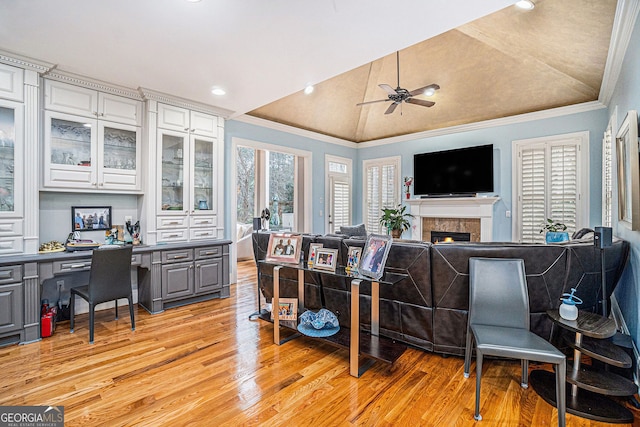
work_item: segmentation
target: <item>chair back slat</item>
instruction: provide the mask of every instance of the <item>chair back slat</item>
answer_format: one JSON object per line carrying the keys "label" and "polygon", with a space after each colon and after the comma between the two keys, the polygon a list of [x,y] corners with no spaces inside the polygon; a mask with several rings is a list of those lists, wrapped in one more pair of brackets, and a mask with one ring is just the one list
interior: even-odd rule
{"label": "chair back slat", "polygon": [[99,249],[93,251],[90,274],[89,285],[89,294],[92,300],[97,304],[102,302],[111,301],[118,298],[126,298],[132,290],[131,285],[131,268],[132,246],[128,245],[119,248]]}
{"label": "chair back slat", "polygon": [[530,324],[529,313],[529,302],[524,265],[524,260],[520,259],[500,258],[473,258],[469,259],[469,273],[470,305],[469,320],[471,324],[478,324],[529,329]]}

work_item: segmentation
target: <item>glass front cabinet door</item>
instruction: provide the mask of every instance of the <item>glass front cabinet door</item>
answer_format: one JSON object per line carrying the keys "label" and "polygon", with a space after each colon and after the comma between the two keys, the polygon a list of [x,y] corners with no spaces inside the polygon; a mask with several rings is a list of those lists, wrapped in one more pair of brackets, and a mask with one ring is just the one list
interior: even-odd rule
{"label": "glass front cabinet door", "polygon": [[[186,134],[170,131],[164,131],[159,132],[160,150],[159,156],[160,162],[158,170],[161,191],[159,212],[163,214],[169,214],[173,213],[183,215],[188,212],[188,193],[184,190],[188,187],[184,180],[188,179],[185,173],[185,164],[189,164],[188,159],[189,152],[187,148],[188,139]],[[182,224],[172,224],[175,225],[184,225]]]}
{"label": "glass front cabinet door", "polygon": [[139,160],[141,155],[140,138],[140,127],[91,119],[64,113],[45,111],[45,120],[44,187],[102,190],[139,190],[140,177]]}
{"label": "glass front cabinet door", "polygon": [[217,165],[215,157],[215,139],[198,136],[192,136],[192,158],[195,160],[191,163],[192,171],[191,176],[193,177],[192,184],[192,192],[193,196],[191,205],[191,209],[193,213],[197,212],[210,214],[215,210],[214,187],[214,169]]}
{"label": "glass front cabinet door", "polygon": [[23,241],[22,237],[23,229],[23,201],[22,197],[23,179],[23,131],[24,113],[23,104],[11,101],[0,100],[0,254],[21,252],[23,248]]}

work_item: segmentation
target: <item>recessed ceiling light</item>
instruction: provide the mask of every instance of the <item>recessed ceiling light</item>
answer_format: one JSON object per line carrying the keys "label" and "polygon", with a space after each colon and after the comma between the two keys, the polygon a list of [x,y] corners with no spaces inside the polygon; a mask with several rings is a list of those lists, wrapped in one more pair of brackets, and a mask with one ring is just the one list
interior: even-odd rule
{"label": "recessed ceiling light", "polygon": [[535,5],[535,3],[531,0],[520,0],[515,3],[516,6],[524,10],[530,10],[534,9]]}
{"label": "recessed ceiling light", "polygon": [[202,1],[200,0],[186,0],[189,2],[196,3]]}
{"label": "recessed ceiling light", "polygon": [[435,93],[435,89],[431,87],[427,89],[426,89],[423,94],[428,97],[433,96]]}
{"label": "recessed ceiling light", "polygon": [[226,93],[226,91],[224,89],[220,88],[215,88],[211,90],[212,94],[219,96],[225,95]]}
{"label": "recessed ceiling light", "polygon": [[312,93],[314,90],[314,86],[312,85],[307,85],[304,90],[304,93],[308,95]]}

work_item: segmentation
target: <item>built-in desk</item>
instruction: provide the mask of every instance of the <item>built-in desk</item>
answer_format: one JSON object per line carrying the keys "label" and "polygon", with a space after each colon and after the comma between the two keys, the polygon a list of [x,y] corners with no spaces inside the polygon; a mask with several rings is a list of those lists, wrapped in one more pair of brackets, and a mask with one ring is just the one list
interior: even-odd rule
{"label": "built-in desk", "polygon": [[[229,297],[229,250],[230,240],[206,240],[197,242],[134,246],[132,258],[132,274],[137,274],[138,292],[138,304],[153,314],[161,312],[166,308],[216,298]],[[74,287],[79,277],[86,277],[90,269],[92,250],[82,251],[16,255],[0,257],[0,311],[0,346],[15,343],[29,343],[40,339],[40,308],[43,282],[53,280],[62,287]]]}

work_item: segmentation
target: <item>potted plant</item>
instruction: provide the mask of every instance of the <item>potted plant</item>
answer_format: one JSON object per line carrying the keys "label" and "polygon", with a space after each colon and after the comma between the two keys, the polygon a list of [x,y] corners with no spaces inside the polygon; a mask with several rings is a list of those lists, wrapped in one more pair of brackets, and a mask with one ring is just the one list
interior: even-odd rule
{"label": "potted plant", "polygon": [[383,214],[380,219],[380,224],[387,228],[388,232],[395,238],[399,238],[403,231],[410,229],[410,223],[408,219],[415,217],[411,214],[406,212],[406,206],[399,205],[394,208],[382,208]]}
{"label": "potted plant", "polygon": [[546,232],[545,237],[546,243],[557,243],[562,242],[569,241],[569,235],[567,231],[567,226],[563,223],[555,222],[551,219],[547,218],[547,219],[543,226],[540,230],[540,233]]}

